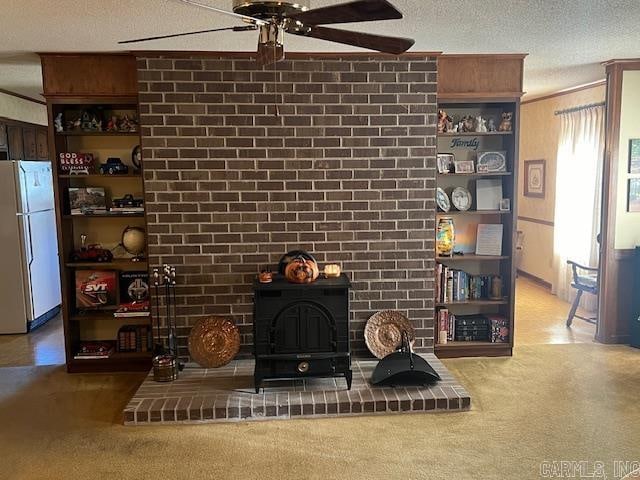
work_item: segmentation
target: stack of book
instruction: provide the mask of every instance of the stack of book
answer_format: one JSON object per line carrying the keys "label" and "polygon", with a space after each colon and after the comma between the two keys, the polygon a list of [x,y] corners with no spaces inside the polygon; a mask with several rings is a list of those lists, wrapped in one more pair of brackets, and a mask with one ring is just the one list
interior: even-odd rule
{"label": "stack of book", "polygon": [[438,333],[436,339],[438,344],[445,344],[450,341],[476,341],[498,343],[509,343],[509,323],[507,319],[499,315],[454,315],[446,308],[437,309],[436,316],[436,322]]}
{"label": "stack of book", "polygon": [[442,264],[436,264],[436,300],[443,303],[450,302],[459,302],[473,300],[489,299],[491,290],[491,275],[471,275],[463,271],[454,269]]}
{"label": "stack of book", "polygon": [[80,342],[79,348],[77,352],[74,356],[74,359],[79,360],[84,360],[105,359],[109,358],[114,351],[114,347],[112,343],[108,342],[94,341],[87,341],[85,342]]}
{"label": "stack of book", "polygon": [[118,332],[118,352],[146,352],[151,351],[151,344],[152,342],[149,325],[125,325],[120,328]]}

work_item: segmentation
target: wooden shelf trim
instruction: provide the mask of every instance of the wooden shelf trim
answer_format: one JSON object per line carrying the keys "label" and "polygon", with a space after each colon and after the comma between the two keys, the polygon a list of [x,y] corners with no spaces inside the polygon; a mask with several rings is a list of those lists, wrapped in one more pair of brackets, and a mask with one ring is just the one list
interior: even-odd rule
{"label": "wooden shelf trim", "polygon": [[507,260],[511,258],[510,256],[490,256],[471,254],[467,254],[463,255],[456,255],[452,257],[444,256],[439,256],[435,259],[440,262],[450,262],[473,261],[492,261]]}
{"label": "wooden shelf trim", "polygon": [[65,265],[70,268],[79,268],[102,269],[108,270],[112,269],[116,270],[120,269],[129,270],[147,270],[148,266],[148,261],[142,261],[134,262],[129,259],[115,259],[111,262],[69,262]]}
{"label": "wooden shelf trim", "polygon": [[485,299],[479,300],[456,301],[444,302],[436,302],[436,306],[440,306],[444,307],[451,306],[484,306],[505,305],[509,304],[509,300],[506,296],[505,298],[498,300]]}
{"label": "wooden shelf trim", "polygon": [[448,177],[484,177],[505,176],[509,176],[513,174],[510,172],[495,172],[481,173],[476,172],[472,173],[437,173],[437,176],[445,178]]}
{"label": "wooden shelf trim", "polygon": [[58,178],[63,179],[85,179],[106,178],[110,179],[117,178],[138,178],[142,179],[142,175],[139,173],[130,173],[128,174],[122,174],[112,175],[104,174],[106,175],[100,174],[76,175],[64,174],[58,174]]}
{"label": "wooden shelf trim", "polygon": [[58,136],[104,136],[108,137],[129,136],[140,136],[140,132],[109,132],[97,131],[93,132],[89,131],[69,131],[67,132],[56,132],[55,135]]}
{"label": "wooden shelf trim", "polygon": [[79,215],[65,215],[62,217],[66,219],[87,218],[124,218],[135,217],[144,218],[144,212],[140,212],[138,213],[107,213],[95,214],[83,215],[85,214]]}
{"label": "wooden shelf trim", "polygon": [[509,215],[513,212],[509,211],[491,210],[471,210],[463,211],[451,210],[453,211],[446,212],[440,211],[436,212],[438,216],[466,215]]}

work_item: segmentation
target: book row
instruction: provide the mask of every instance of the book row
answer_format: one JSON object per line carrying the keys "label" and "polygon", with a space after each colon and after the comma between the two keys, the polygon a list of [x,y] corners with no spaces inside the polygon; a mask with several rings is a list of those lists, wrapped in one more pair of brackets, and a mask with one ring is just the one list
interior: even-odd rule
{"label": "book row", "polygon": [[473,300],[492,299],[502,299],[502,278],[498,275],[471,275],[461,270],[454,269],[442,264],[436,264],[436,278],[435,285],[437,302],[457,302]]}
{"label": "book row", "polygon": [[438,310],[436,314],[436,323],[438,332],[437,339],[437,344],[445,344],[450,341],[455,341],[459,342],[468,341],[488,342],[497,343],[509,343],[509,322],[505,317],[498,315],[454,315],[448,309],[444,308]]}

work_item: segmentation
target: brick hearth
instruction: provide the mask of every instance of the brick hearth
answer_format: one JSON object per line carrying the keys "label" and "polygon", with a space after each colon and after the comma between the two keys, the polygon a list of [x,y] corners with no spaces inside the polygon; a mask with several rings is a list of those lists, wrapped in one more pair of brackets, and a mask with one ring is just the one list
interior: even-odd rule
{"label": "brick hearth", "polygon": [[353,55],[315,58],[298,55],[277,64],[277,71],[258,69],[250,58],[182,54],[178,57],[151,54],[138,58],[142,144],[143,148],[150,264],[175,263],[178,271],[178,318],[182,356],[188,356],[185,339],[196,319],[208,314],[219,314],[232,318],[240,328],[244,354],[250,352],[252,312],[250,285],[253,277],[265,265],[275,266],[280,256],[289,250],[301,248],[313,252],[321,263],[338,261],[354,283],[350,340],[355,355],[368,355],[363,339],[364,324],[369,316],[383,308],[403,311],[416,327],[416,351],[428,352],[433,350],[433,291],[435,192],[436,58]]}
{"label": "brick hearth", "polygon": [[226,366],[218,369],[204,369],[189,364],[174,383],[155,383],[151,373],[145,380],[124,411],[124,423],[129,425],[225,422],[258,420],[305,418],[321,418],[352,415],[366,415],[466,410],[470,408],[470,396],[433,354],[422,355],[441,376],[442,381],[432,387],[380,388],[372,386],[367,382],[378,361],[368,360],[355,361],[353,365],[353,383],[351,391],[346,389],[346,382],[341,378],[269,382],[261,394],[255,394],[253,387],[253,360],[237,360]]}

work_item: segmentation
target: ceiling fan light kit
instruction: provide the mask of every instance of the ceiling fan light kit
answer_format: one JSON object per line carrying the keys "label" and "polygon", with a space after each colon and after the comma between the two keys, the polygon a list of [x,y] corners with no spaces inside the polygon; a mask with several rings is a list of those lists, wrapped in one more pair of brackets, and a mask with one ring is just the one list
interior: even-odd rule
{"label": "ceiling fan light kit", "polygon": [[328,28],[320,25],[388,20],[403,18],[402,14],[388,0],[357,0],[346,3],[309,10],[308,1],[297,0],[293,2],[260,0],[234,0],[232,13],[195,0],[178,0],[183,3],[234,17],[250,25],[243,27],[231,27],[150,37],[119,42],[120,43],[133,43],[226,30],[235,31],[259,30],[257,55],[256,59],[259,66],[271,65],[284,58],[284,37],[285,33],[301,36],[305,36],[391,54],[401,54],[413,46],[415,40],[408,38],[392,37],[360,32]]}

